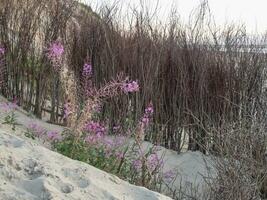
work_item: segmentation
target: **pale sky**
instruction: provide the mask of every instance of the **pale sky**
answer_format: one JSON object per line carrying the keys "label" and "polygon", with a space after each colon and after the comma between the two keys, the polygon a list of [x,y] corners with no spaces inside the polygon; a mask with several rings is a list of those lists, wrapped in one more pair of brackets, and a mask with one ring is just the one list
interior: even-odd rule
{"label": "pale sky", "polygon": [[[209,0],[209,6],[214,18],[217,25],[222,26],[227,23],[245,24],[249,33],[257,33],[255,32],[264,33],[267,29],[267,0]],[[172,8],[176,8],[184,22],[187,22],[189,17],[190,12],[199,5],[201,0],[141,0],[151,9],[151,13],[155,9],[157,1],[159,2],[158,6],[157,15],[162,19],[166,19],[168,16]],[[103,3],[111,3],[115,1],[122,3],[125,8],[129,5],[134,6],[134,5],[138,7],[140,4],[140,0],[81,0],[92,6],[92,8]]]}

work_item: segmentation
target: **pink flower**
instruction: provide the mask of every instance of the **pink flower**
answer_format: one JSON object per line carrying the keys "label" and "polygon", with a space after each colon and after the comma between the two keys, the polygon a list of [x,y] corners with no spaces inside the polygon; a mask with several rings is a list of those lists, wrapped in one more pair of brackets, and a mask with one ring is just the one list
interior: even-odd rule
{"label": "pink flower", "polygon": [[152,103],[149,103],[148,107],[145,109],[145,114],[151,116],[154,112],[153,106]]}
{"label": "pink flower", "polygon": [[157,154],[156,153],[152,153],[154,154],[149,155],[147,159],[148,166],[149,170],[153,171],[158,168],[160,168],[163,164],[163,160],[159,158]]}
{"label": "pink flower", "polygon": [[92,87],[93,85],[91,80],[90,79],[90,78],[92,74],[92,65],[88,63],[85,63],[83,67],[82,75],[82,79],[83,89],[86,97],[87,96],[91,96],[92,91]]}
{"label": "pink flower", "polygon": [[177,174],[176,174],[174,170],[170,170],[163,173],[163,180],[167,183],[171,183],[173,181]]}
{"label": "pink flower", "polygon": [[113,149],[115,145],[115,143],[113,139],[109,137],[105,137],[104,139],[103,137],[103,144],[105,145],[106,149]]}
{"label": "pink flower", "polygon": [[39,137],[43,135],[44,133],[45,135],[46,130],[42,127],[37,124],[38,123],[32,122],[30,123],[29,123],[27,127],[35,136]]}
{"label": "pink flower", "polygon": [[85,77],[91,76],[92,74],[92,65],[87,63],[85,63],[83,67],[83,70],[82,75]]}
{"label": "pink flower", "polygon": [[64,52],[64,46],[58,41],[54,41],[56,42],[52,42],[48,48],[47,56],[50,60],[55,71],[57,71],[61,69],[61,66],[62,56]]}
{"label": "pink flower", "polygon": [[149,118],[145,116],[141,119],[141,123],[145,126],[147,126],[148,125],[150,120],[149,119]]}
{"label": "pink flower", "polygon": [[56,131],[48,131],[47,134],[48,139],[50,139],[52,141],[60,141],[62,138],[60,134]]}
{"label": "pink flower", "polygon": [[102,143],[108,148],[113,149],[117,149],[123,145],[124,143],[125,145],[126,139],[124,136],[118,136],[113,138],[108,136],[104,136],[106,137],[103,137],[103,139]]}
{"label": "pink flower", "polygon": [[12,102],[8,102],[4,103],[0,103],[0,107],[4,112],[8,112],[16,110],[18,106],[17,105],[16,103]]}
{"label": "pink flower", "polygon": [[70,107],[69,103],[65,103],[63,109],[63,119],[67,119],[67,118],[70,114],[71,113],[70,108]]}
{"label": "pink flower", "polygon": [[121,127],[118,125],[117,126],[113,126],[112,130],[114,131],[112,132],[118,132],[119,131]]}
{"label": "pink flower", "polygon": [[0,56],[4,55],[5,51],[5,48],[0,46]]}
{"label": "pink flower", "polygon": [[114,140],[116,147],[119,147],[126,143],[126,137],[124,136],[117,136],[117,138],[116,136]]}
{"label": "pink flower", "polygon": [[140,171],[142,167],[142,161],[140,159],[136,159],[138,160],[134,160],[132,163],[132,167],[137,171]]}
{"label": "pink flower", "polygon": [[152,118],[154,111],[152,104],[153,103],[149,103],[148,107],[145,109],[145,112],[143,116],[140,121],[140,122],[143,127],[147,127],[149,125],[150,121]]}
{"label": "pink flower", "polygon": [[105,154],[105,157],[108,158],[111,156],[112,156],[112,151],[110,149],[106,149],[104,150]]}
{"label": "pink flower", "polygon": [[97,143],[99,138],[97,135],[90,135],[85,138],[85,142],[87,142],[89,144],[93,145]]}
{"label": "pink flower", "polygon": [[105,135],[107,131],[106,127],[105,127],[98,122],[91,121],[87,123],[84,128],[84,131],[99,135]]}
{"label": "pink flower", "polygon": [[59,58],[63,55],[64,51],[64,46],[58,41],[54,41],[56,42],[52,42],[49,47],[48,50],[48,57],[53,59],[56,58],[58,59]]}
{"label": "pink flower", "polygon": [[123,92],[128,93],[136,92],[139,91],[139,85],[137,81],[130,81],[132,82],[124,83],[123,82],[122,88],[121,88]]}
{"label": "pink flower", "polygon": [[117,158],[118,159],[123,159],[124,157],[124,156],[123,152],[119,151],[115,153],[115,155]]}

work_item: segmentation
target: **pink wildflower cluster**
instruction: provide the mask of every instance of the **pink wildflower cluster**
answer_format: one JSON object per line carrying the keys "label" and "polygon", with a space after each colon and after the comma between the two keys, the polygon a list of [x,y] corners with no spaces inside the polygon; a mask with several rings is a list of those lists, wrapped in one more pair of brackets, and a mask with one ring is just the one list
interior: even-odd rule
{"label": "pink wildflower cluster", "polygon": [[169,170],[163,173],[163,180],[167,183],[169,184],[170,183],[174,180],[177,175],[178,174],[174,171],[176,170]]}
{"label": "pink wildflower cluster", "polygon": [[57,141],[61,141],[62,140],[62,136],[56,131],[48,131],[47,134],[48,139],[52,141],[53,142]]}
{"label": "pink wildflower cluster", "polygon": [[124,158],[125,156],[123,152],[121,151],[117,151],[116,150],[115,155],[117,158],[118,159],[120,160]]}
{"label": "pink wildflower cluster", "polygon": [[70,105],[69,102],[68,102],[64,104],[63,109],[63,119],[67,119],[68,117],[71,113],[70,109]]}
{"label": "pink wildflower cluster", "polygon": [[[158,156],[157,152],[157,148],[153,148],[151,153],[147,156],[145,156],[144,150],[140,149],[136,159],[134,161],[133,159],[132,165],[133,169],[137,171],[140,171],[143,165],[144,164],[145,164],[147,169],[151,172],[152,172],[163,167],[163,159]],[[143,164],[143,159],[145,159],[145,161]]]}
{"label": "pink wildflower cluster", "polygon": [[0,109],[4,111],[5,112],[10,112],[16,110],[18,106],[17,107],[17,102],[15,101],[12,102],[0,103]]}
{"label": "pink wildflower cluster", "polygon": [[148,169],[151,171],[157,170],[155,169],[160,168],[163,166],[163,160],[160,158],[159,157],[156,153],[153,153],[149,155],[147,159],[147,161]]}
{"label": "pink wildflower cluster", "polygon": [[107,130],[107,128],[99,123],[100,122],[97,122],[91,121],[87,123],[84,128],[84,131],[97,135],[100,135],[101,136],[106,134]]}
{"label": "pink wildflower cluster", "polygon": [[27,127],[30,132],[35,136],[39,137],[44,135],[46,132],[46,130],[42,127],[36,123],[32,122],[28,124]]}
{"label": "pink wildflower cluster", "polygon": [[112,149],[113,148],[118,148],[125,143],[126,138],[123,136],[119,136],[112,138],[114,137],[105,136],[107,137],[103,137],[103,141],[102,139],[104,145],[108,148]]}
{"label": "pink wildflower cluster", "polygon": [[88,63],[85,63],[83,67],[83,71],[82,74],[84,77],[88,77],[92,75],[92,65]]}
{"label": "pink wildflower cluster", "polygon": [[[156,153],[152,153],[154,154],[150,154],[146,159],[146,165],[148,166],[146,166],[148,170],[152,172],[156,170],[157,169],[161,168],[163,165],[163,160],[161,158],[160,159]],[[135,159],[132,163],[132,167],[137,171],[139,171],[142,167],[142,158],[138,157],[140,158]]]}
{"label": "pink wildflower cluster", "polygon": [[84,94],[87,96],[90,96],[92,92],[92,87],[93,85],[91,80],[92,72],[92,65],[89,63],[85,63],[83,67],[82,76],[82,81]]}
{"label": "pink wildflower cluster", "polygon": [[0,46],[0,56],[3,56],[5,53],[5,48]]}
{"label": "pink wildflower cluster", "polygon": [[85,138],[85,142],[90,145],[96,146],[98,149],[99,147],[103,148],[105,155],[105,157],[115,156],[118,159],[122,159],[124,155],[124,154],[120,149],[126,141],[126,137],[122,136],[112,137],[106,135],[94,134],[93,135],[89,135]]}
{"label": "pink wildflower cluster", "polygon": [[101,142],[101,141],[106,133],[106,127],[103,126],[98,122],[91,121],[86,124],[84,128],[84,131],[88,132],[89,134],[90,135],[86,136],[85,141],[89,144],[93,145],[100,144]]}
{"label": "pink wildflower cluster", "polygon": [[85,137],[85,142],[91,145],[95,145],[99,143],[99,140],[103,137],[100,135],[89,135]]}
{"label": "pink wildflower cluster", "polygon": [[64,52],[64,46],[58,41],[54,41],[56,42],[52,42],[48,48],[47,56],[50,60],[51,61],[53,66],[55,70],[60,70],[61,66],[61,64],[62,56]]}
{"label": "pink wildflower cluster", "polygon": [[47,131],[46,129],[34,122],[30,122],[27,126],[28,131],[35,137],[51,140],[49,141],[53,142],[57,142],[62,140],[62,136],[58,133],[60,132],[55,131],[51,130],[53,131]]}
{"label": "pink wildflower cluster", "polygon": [[129,81],[131,82],[123,83],[123,84],[121,88],[124,93],[129,93],[138,92],[139,90],[139,85],[137,81]]}
{"label": "pink wildflower cluster", "polygon": [[107,157],[114,155],[113,154],[119,159],[121,159],[123,157],[123,153],[118,149],[125,143],[126,138],[122,136],[121,137],[117,137],[113,138],[108,136],[102,138],[101,137],[100,144],[104,149],[105,155]]}
{"label": "pink wildflower cluster", "polygon": [[137,159],[132,162],[132,167],[133,167],[135,171],[140,171],[142,167],[142,163],[141,159]]}
{"label": "pink wildflower cluster", "polygon": [[118,133],[121,129],[121,126],[119,125],[115,125],[115,127],[114,125],[112,129],[114,133]]}
{"label": "pink wildflower cluster", "polygon": [[140,121],[143,127],[149,126],[147,125],[149,124],[154,112],[154,110],[152,104],[153,103],[149,103],[148,107],[146,108],[143,116],[141,119],[141,121]]}
{"label": "pink wildflower cluster", "polygon": [[62,57],[60,56],[62,56],[64,52],[64,48],[62,44],[60,42],[56,41],[54,42],[52,42],[49,47],[48,50],[48,57],[54,59],[58,59]]}
{"label": "pink wildflower cluster", "polygon": [[126,141],[126,137],[124,136],[119,135],[115,137],[108,136],[107,133],[107,128],[100,124],[100,123],[91,121],[93,122],[88,122],[85,128],[86,131],[89,132],[89,135],[85,137],[85,141],[88,145],[93,146],[100,148],[100,147],[104,150],[105,156],[106,157],[114,156],[118,158],[116,159],[121,159],[123,156],[123,152],[120,151],[120,149]]}

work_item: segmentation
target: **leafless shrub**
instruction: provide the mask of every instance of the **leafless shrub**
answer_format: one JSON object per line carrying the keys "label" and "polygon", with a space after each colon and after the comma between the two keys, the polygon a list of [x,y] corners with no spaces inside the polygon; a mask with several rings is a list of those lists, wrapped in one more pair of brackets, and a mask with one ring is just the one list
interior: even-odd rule
{"label": "leafless shrub", "polygon": [[130,109],[127,98],[118,99],[114,97],[111,104],[105,106],[105,116],[115,121],[123,121],[127,116],[129,109],[134,110],[133,120],[138,120],[144,107],[151,99],[155,108],[154,129],[145,139],[159,143],[167,147],[180,151],[182,147],[184,134],[189,138],[188,149],[205,152],[206,146],[210,145],[211,137],[209,129],[219,129],[229,122],[238,122],[245,113],[255,114],[262,104],[263,86],[266,70],[265,66],[266,58],[261,45],[266,39],[259,36],[255,38],[250,38],[243,27],[236,27],[230,26],[222,30],[215,29],[210,21],[207,4],[202,4],[192,17],[190,27],[183,26],[175,14],[171,17],[168,25],[153,26],[157,23],[147,16],[145,11],[139,12],[134,10],[127,26],[127,30],[119,24],[116,6],[110,8],[104,7],[98,11],[100,18],[93,15],[84,17],[81,21],[80,41],[81,55],[89,57],[95,67],[95,80],[97,84],[109,79],[122,70],[134,79],[138,79],[141,85],[141,93],[131,96],[131,104]]}
{"label": "leafless shrub", "polygon": [[9,93],[3,94],[10,98],[16,96],[20,104],[28,110],[33,110],[38,117],[41,117],[42,110],[47,95],[50,91],[51,95],[50,101],[52,102],[52,117],[55,121],[55,112],[58,108],[60,103],[59,100],[60,94],[58,81],[53,81],[51,70],[49,64],[45,58],[44,51],[50,41],[52,41],[60,37],[61,38],[65,39],[66,24],[72,13],[71,11],[76,4],[72,1],[64,1],[64,4],[61,0],[52,1],[36,0],[38,1],[28,0],[24,1],[8,0],[1,1],[0,14],[0,42],[6,49],[6,54],[5,59],[8,77],[6,82]]}
{"label": "leafless shrub", "polygon": [[131,119],[136,123],[148,102],[152,101],[155,109],[154,124],[153,131],[146,135],[146,139],[175,150],[180,151],[184,148],[184,138],[188,138],[188,150],[199,150],[205,153],[207,147],[211,147],[213,138],[220,140],[219,136],[214,135],[213,129],[219,130],[229,123],[237,123],[247,114],[254,116],[261,109],[264,84],[266,77],[266,56],[262,44],[266,44],[266,38],[259,35],[254,38],[248,36],[244,27],[229,26],[224,29],[218,29],[212,22],[206,1],[192,14],[189,26],[183,25],[176,13],[172,14],[168,23],[165,26],[149,15],[145,8],[141,12],[133,9],[129,12],[127,24],[120,24],[119,4],[111,7],[103,6],[94,13],[90,7],[78,4],[72,1],[46,1],[42,0],[32,1],[28,0],[23,2],[2,0],[0,10],[0,41],[7,49],[6,63],[8,77],[7,81],[8,91],[7,95],[11,97],[17,96],[19,103],[29,110],[33,110],[38,117],[42,117],[42,109],[47,108],[46,102],[50,102],[51,113],[50,122],[60,122],[59,114],[65,101],[63,87],[59,80],[59,76],[53,73],[43,53],[48,43],[60,38],[66,47],[67,53],[67,64],[73,72],[73,76],[77,82],[75,87],[79,88],[82,84],[80,80],[83,62],[87,59],[94,66],[94,76],[92,81],[99,87],[122,71],[135,80],[139,80],[141,90],[139,94],[121,98],[113,97],[110,104],[104,104],[104,118],[110,118],[110,123],[121,122],[128,117],[129,111],[134,114]]}
{"label": "leafless shrub", "polygon": [[209,194],[209,199],[216,200],[216,199],[225,200],[231,199],[236,200],[267,199],[267,161],[266,157],[267,143],[266,127],[265,123],[260,122],[259,119],[255,119],[252,123],[245,121],[241,121],[240,124],[234,124],[230,127],[225,127],[222,133],[221,143],[216,145],[218,148],[217,154],[213,162],[216,172],[216,176],[211,178],[212,182],[208,181],[208,185],[210,189]]}

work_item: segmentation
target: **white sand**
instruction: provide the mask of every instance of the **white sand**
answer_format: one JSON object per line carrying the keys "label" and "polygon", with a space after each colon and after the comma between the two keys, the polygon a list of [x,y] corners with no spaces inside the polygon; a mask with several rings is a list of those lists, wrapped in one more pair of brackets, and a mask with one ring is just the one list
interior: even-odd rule
{"label": "white sand", "polygon": [[[211,157],[205,155],[200,152],[196,152],[188,151],[184,153],[176,154],[178,153],[172,150],[166,149],[163,147],[159,147],[158,155],[163,157],[164,163],[163,171],[165,172],[170,170],[174,170],[177,174],[177,176],[170,186],[172,191],[176,191],[177,194],[179,190],[182,195],[183,199],[195,199],[192,197],[198,197],[198,199],[205,199],[204,195],[204,191],[208,189],[203,177],[209,178],[214,177],[215,171],[212,165],[212,161]],[[152,146],[152,144],[148,142],[143,143],[144,148],[148,148]],[[164,189],[163,193],[168,194],[171,192]]]}
{"label": "white sand", "polygon": [[141,199],[148,200],[166,200],[170,198],[151,191],[145,188],[132,185],[114,176],[81,162],[72,160],[35,143],[24,140],[5,131],[0,128],[0,200],[46,200],[50,199],[61,200],[71,199],[76,200],[102,200],[106,199],[117,200],[137,200]]}

